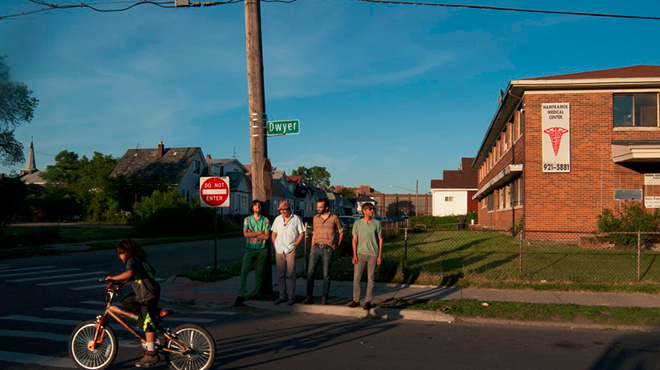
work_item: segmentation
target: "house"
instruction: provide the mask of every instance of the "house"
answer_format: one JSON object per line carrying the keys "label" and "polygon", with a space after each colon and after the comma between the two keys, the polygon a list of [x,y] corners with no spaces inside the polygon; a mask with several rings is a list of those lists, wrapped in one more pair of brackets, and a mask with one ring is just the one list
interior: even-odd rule
{"label": "house", "polygon": [[41,171],[37,169],[34,151],[33,141],[31,140],[28,156],[25,169],[21,170],[19,174],[19,179],[28,186],[29,191],[34,194],[41,194],[44,190],[46,185],[46,181],[40,176],[46,171]]}
{"label": "house", "polygon": [[377,214],[374,214],[374,216],[378,216],[382,215],[382,212],[379,212],[378,202],[374,197],[364,194],[362,194],[356,197],[356,207],[357,213],[355,214],[359,214],[361,217],[363,213],[362,210],[362,206],[366,203],[372,203],[374,207],[376,210]]}
{"label": "house", "polygon": [[207,173],[207,163],[200,147],[166,148],[161,140],[155,149],[128,149],[110,175],[111,178],[122,176],[126,178],[135,178],[142,183],[157,186],[165,186],[176,189],[181,196],[190,201],[199,197],[199,178]]}
{"label": "house", "polygon": [[224,214],[239,215],[245,216],[250,214],[249,206],[252,200],[251,187],[251,180],[248,174],[248,169],[237,158],[221,159],[212,159],[210,155],[206,155],[206,160],[208,176],[229,177],[230,186],[230,203],[229,207],[221,207],[220,212]]}
{"label": "house", "polygon": [[478,202],[472,198],[476,193],[478,189],[478,171],[470,167],[475,158],[462,158],[461,163],[458,170],[444,170],[442,180],[431,180],[432,208],[432,216],[464,215],[468,213],[477,211]]}
{"label": "house", "polygon": [[287,202],[292,209],[294,208],[296,199],[295,195],[289,189],[287,181],[286,173],[283,171],[273,171],[273,191],[272,196],[270,200],[271,203],[270,208],[270,216],[276,217],[275,216],[279,215],[278,205],[282,202]]}
{"label": "house", "polygon": [[612,209],[623,201],[639,201],[648,209],[660,208],[660,132],[658,116],[660,88],[660,66],[639,65],[628,67],[516,80],[510,81],[486,132],[472,166],[478,173],[478,190],[473,198],[479,202],[479,225],[496,229],[506,229],[521,225],[527,230],[568,231],[592,231],[596,229],[598,216],[606,209]]}

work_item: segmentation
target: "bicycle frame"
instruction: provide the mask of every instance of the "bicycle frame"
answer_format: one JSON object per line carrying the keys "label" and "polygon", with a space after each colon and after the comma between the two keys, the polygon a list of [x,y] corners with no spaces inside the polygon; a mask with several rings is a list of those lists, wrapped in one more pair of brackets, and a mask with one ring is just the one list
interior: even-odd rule
{"label": "bicycle frame", "polygon": [[[138,321],[138,315],[124,310],[116,306],[111,305],[116,294],[128,281],[119,282],[110,280],[108,286],[104,289],[108,296],[106,307],[104,313],[96,317],[96,329],[93,341],[88,344],[88,349],[93,350],[100,346],[104,338],[104,332],[103,328],[107,326],[112,318],[124,327],[134,336],[139,339],[144,346],[147,340],[121,318],[124,317],[133,321]],[[180,341],[170,332],[169,328],[164,328],[158,323],[156,329],[167,339],[175,343],[179,346],[180,350],[171,349],[164,346],[164,343],[157,347],[160,351],[173,353],[184,356],[189,354],[193,351],[186,344]]]}

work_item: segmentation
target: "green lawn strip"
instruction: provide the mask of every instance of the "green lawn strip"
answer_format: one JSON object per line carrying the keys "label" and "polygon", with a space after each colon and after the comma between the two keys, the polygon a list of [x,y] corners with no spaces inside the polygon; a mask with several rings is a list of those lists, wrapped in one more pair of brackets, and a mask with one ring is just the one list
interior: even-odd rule
{"label": "green lawn strip", "polygon": [[458,317],[473,317],[492,318],[523,321],[546,321],[569,322],[582,322],[615,325],[631,325],[654,326],[660,325],[660,309],[656,308],[622,307],[594,306],[584,306],[572,304],[548,304],[509,302],[487,302],[488,306],[484,306],[482,301],[462,299],[464,300],[424,300],[406,301],[398,300],[386,301],[377,307],[388,308],[417,310],[440,311]]}
{"label": "green lawn strip", "polygon": [[220,266],[216,269],[209,268],[201,269],[194,269],[178,274],[178,276],[189,278],[194,281],[207,282],[213,282],[228,279],[235,276],[239,276],[242,268],[242,261],[236,261],[231,263]]}
{"label": "green lawn strip", "polygon": [[47,244],[72,243],[79,243],[92,240],[124,239],[123,238],[135,237],[135,232],[133,228],[113,228],[91,227],[55,226],[37,227],[9,227],[4,229],[3,233],[5,238],[14,246],[18,245],[27,246],[35,246]]}

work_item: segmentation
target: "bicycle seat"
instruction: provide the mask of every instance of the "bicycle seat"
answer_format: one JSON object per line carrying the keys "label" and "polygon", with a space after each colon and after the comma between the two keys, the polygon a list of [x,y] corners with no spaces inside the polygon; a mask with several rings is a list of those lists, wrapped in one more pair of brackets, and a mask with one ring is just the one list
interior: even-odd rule
{"label": "bicycle seat", "polygon": [[167,316],[175,314],[173,313],[175,312],[171,309],[161,309],[160,314],[159,312],[159,317],[162,318],[166,317]]}

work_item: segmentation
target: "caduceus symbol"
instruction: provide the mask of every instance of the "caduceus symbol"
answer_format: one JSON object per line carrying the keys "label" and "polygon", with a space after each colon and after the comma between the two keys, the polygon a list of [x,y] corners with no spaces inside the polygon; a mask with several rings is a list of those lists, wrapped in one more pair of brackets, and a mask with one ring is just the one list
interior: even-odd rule
{"label": "caduceus symbol", "polygon": [[558,155],[558,151],[560,147],[562,135],[569,132],[569,130],[561,127],[552,127],[542,131],[549,135],[552,145],[555,157]]}

